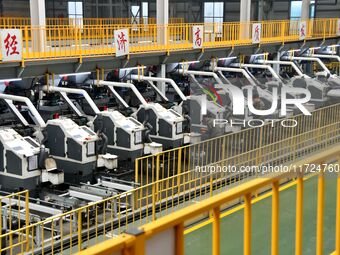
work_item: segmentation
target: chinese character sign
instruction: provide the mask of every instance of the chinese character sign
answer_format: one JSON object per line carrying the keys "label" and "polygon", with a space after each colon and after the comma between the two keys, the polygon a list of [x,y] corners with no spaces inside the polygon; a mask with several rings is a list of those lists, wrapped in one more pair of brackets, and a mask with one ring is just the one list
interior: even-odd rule
{"label": "chinese character sign", "polygon": [[260,43],[261,39],[262,25],[261,23],[254,23],[252,27],[252,43],[255,44]]}
{"label": "chinese character sign", "polygon": [[19,29],[4,29],[0,31],[1,41],[2,62],[11,61],[21,61],[22,59],[22,31]]}
{"label": "chinese character sign", "polygon": [[306,21],[301,21],[299,24],[299,38],[300,40],[304,40],[306,37],[307,29],[307,25]]}
{"label": "chinese character sign", "polygon": [[340,19],[338,19],[337,22],[337,35],[340,36]]}
{"label": "chinese character sign", "polygon": [[129,54],[129,36],[128,29],[123,29],[119,30],[115,30],[114,33],[115,42],[116,54],[117,57],[122,56]]}
{"label": "chinese character sign", "polygon": [[203,46],[204,38],[203,40],[204,31],[204,27],[202,26],[193,26],[193,48],[196,49],[202,48]]}

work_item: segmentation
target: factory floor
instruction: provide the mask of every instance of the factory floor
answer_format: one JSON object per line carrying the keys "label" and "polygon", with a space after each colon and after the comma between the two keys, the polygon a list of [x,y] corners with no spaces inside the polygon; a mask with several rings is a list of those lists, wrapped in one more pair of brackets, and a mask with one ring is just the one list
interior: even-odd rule
{"label": "factory floor", "polygon": [[[269,255],[271,250],[271,193],[269,195],[255,199],[252,208],[252,254]],[[294,254],[295,244],[295,203],[296,187],[294,182],[281,188],[280,197],[279,254],[284,255],[289,255]],[[239,255],[243,254],[243,208],[241,206],[221,215],[221,254],[226,254]],[[303,234],[303,254],[315,254],[316,246],[316,225],[317,183],[317,177],[312,177],[305,181],[304,188],[304,211]],[[324,254],[331,254],[335,249],[335,230],[336,184],[336,179],[335,175],[325,176],[325,209],[324,213],[325,217],[324,222]],[[207,255],[211,254],[212,250],[211,242],[212,238],[212,225],[208,220],[185,231],[185,255]]]}

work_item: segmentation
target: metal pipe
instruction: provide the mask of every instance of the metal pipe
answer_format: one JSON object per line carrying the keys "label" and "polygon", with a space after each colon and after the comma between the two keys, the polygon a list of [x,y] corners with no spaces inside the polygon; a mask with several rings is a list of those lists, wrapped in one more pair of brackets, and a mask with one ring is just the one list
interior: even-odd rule
{"label": "metal pipe", "polygon": [[4,100],[16,116],[17,116],[24,126],[29,126],[29,124],[24,117],[13,103],[13,101],[8,99],[4,99]]}
{"label": "metal pipe", "polygon": [[129,106],[126,102],[119,94],[112,86],[108,86],[108,87],[110,90],[114,95],[120,102],[125,108],[128,108]]}
{"label": "metal pipe", "polygon": [[95,114],[99,114],[101,112],[95,103],[85,90],[81,89],[70,88],[51,86],[44,86],[43,89],[43,91],[48,92],[52,92],[69,93],[83,95],[85,99],[89,104],[92,109],[95,113]]}
{"label": "metal pipe", "polygon": [[178,86],[173,80],[169,78],[154,77],[139,75],[141,76],[135,75],[131,75],[131,79],[136,80],[144,80],[148,81],[163,82],[170,84],[175,90],[179,96],[180,96],[183,101],[186,101],[187,99]]}
{"label": "metal pipe", "polygon": [[329,55],[317,54],[316,54],[309,55],[312,57],[319,58],[323,58],[336,59],[339,63],[340,61],[340,56],[334,55]]}
{"label": "metal pipe", "polygon": [[251,85],[256,86],[256,83],[255,82],[250,76],[247,72],[247,71],[241,68],[237,68],[223,67],[216,67],[215,66],[214,71],[220,71],[224,72],[222,71],[231,72],[242,73],[246,79],[250,82]]}
{"label": "metal pipe", "polygon": [[197,75],[213,77],[219,85],[224,85],[222,81],[217,75],[216,73],[212,72],[197,71],[189,70],[179,69],[178,71],[184,75],[187,74]]}
{"label": "metal pipe", "polygon": [[161,92],[163,91],[161,91],[157,88],[152,81],[146,81],[148,82],[151,87],[152,85],[152,87],[164,101],[168,102],[169,100],[166,96],[166,95]]}
{"label": "metal pipe", "polygon": [[99,85],[111,87],[117,87],[126,88],[130,88],[135,94],[140,101],[144,106],[148,106],[148,104],[145,100],[144,98],[135,86],[136,85],[134,85],[130,83],[125,83],[115,82],[99,80]]}
{"label": "metal pipe", "polygon": [[287,65],[292,67],[297,73],[300,77],[308,77],[308,76],[302,73],[300,69],[294,62],[288,61],[282,61],[266,60],[262,60],[264,61],[259,61],[260,63],[267,64],[272,64]]}
{"label": "metal pipe", "polygon": [[314,57],[300,57],[290,56],[289,59],[294,60],[310,61],[314,61],[318,63],[327,74],[331,75],[331,73],[324,63],[318,58]]}
{"label": "metal pipe", "polygon": [[[33,116],[34,117],[41,128],[45,128],[46,127],[46,123],[45,122],[42,118],[40,114],[29,99],[25,97],[12,95],[5,94],[1,94],[0,92],[0,99],[15,101],[25,103]],[[24,117],[23,116],[19,117],[19,115],[16,116],[18,116],[20,120]],[[21,116],[21,113],[20,112],[15,112],[17,114],[19,113]]]}
{"label": "metal pipe", "polygon": [[264,69],[268,70],[272,75],[276,80],[277,78],[277,80],[282,82],[282,79],[280,78],[272,67],[268,65],[252,64],[237,64],[241,67],[255,68]]}

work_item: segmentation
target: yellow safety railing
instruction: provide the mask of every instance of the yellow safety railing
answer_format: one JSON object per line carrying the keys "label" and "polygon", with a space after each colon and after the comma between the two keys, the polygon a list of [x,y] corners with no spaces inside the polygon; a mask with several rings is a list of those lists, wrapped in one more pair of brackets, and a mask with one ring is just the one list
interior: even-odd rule
{"label": "yellow safety railing", "polygon": [[[150,155],[136,159],[135,164],[135,182],[143,186],[167,177],[189,171],[199,166],[204,166],[229,159],[230,165],[237,165],[240,163],[246,163],[246,160],[238,163],[239,155],[250,151],[254,151],[259,148],[270,145],[275,145],[272,149],[271,154],[271,158],[266,158],[257,150],[257,154],[249,155],[256,165],[270,161],[268,160],[279,159],[275,163],[281,164],[295,158],[282,156],[290,151],[289,146],[285,152],[281,142],[291,137],[306,134],[311,131],[340,121],[340,105],[327,107],[314,111],[311,116],[299,115],[289,118],[289,121],[283,120],[282,121],[270,122],[258,128],[246,129],[236,133],[233,133],[174,149],[165,151],[155,155]],[[293,121],[298,125],[293,128],[288,128],[283,125],[294,125]]]}
{"label": "yellow safety railing", "polygon": [[[240,225],[243,230],[243,247],[240,247],[241,254],[248,255],[252,254],[251,250],[253,238],[259,237],[252,230],[252,200],[256,193],[264,189],[268,189],[272,191],[271,219],[271,230],[267,230],[270,236],[271,254],[275,255],[279,254],[279,247],[280,241],[287,237],[279,238],[280,224],[279,213],[286,208],[280,208],[280,191],[279,193],[280,182],[293,176],[297,178],[296,185],[295,226],[295,254],[299,255],[303,254],[303,246],[302,242],[303,234],[303,226],[310,223],[304,221],[303,214],[308,212],[304,207],[304,197],[312,194],[304,194],[304,179],[305,169],[286,173],[274,174],[265,178],[259,178],[239,186],[231,189],[199,203],[175,212],[156,221],[137,228],[139,233],[133,234],[125,234],[96,246],[90,248],[82,252],[78,253],[79,255],[120,254],[142,255],[147,254],[147,250],[162,250],[162,246],[166,241],[171,242],[171,247],[175,247],[172,254],[180,255],[184,254],[184,230],[187,223],[196,219],[203,214],[210,213],[212,221],[211,254],[216,255],[221,254],[221,243],[225,237],[221,237],[221,224],[220,213],[227,205],[236,200],[241,201],[244,206],[243,227]],[[337,172],[337,186],[336,213],[326,214],[325,205],[325,200],[328,195],[325,191],[325,175],[328,170],[318,172],[317,199],[316,255],[323,255],[324,239],[332,234],[325,231],[324,226],[324,219],[330,217],[336,222],[335,241],[336,254],[340,254],[340,177]],[[338,145],[337,147],[320,153],[295,163],[298,165],[313,164],[319,165],[334,160],[340,164],[340,149]],[[261,233],[262,237],[268,235]],[[294,236],[294,231],[290,234]],[[163,239],[166,235],[167,239]]]}
{"label": "yellow safety railing", "polygon": [[[0,196],[0,234],[6,234],[2,230],[8,231],[12,231],[18,228],[21,228],[30,225],[29,204],[29,194],[28,190],[14,193],[8,195]],[[28,229],[20,235],[16,237],[16,241],[13,240],[13,236],[10,236],[9,241],[9,246],[5,247],[2,247],[4,237],[0,237],[0,251],[4,252],[10,249],[9,247],[14,248],[20,246],[22,250],[28,246]]]}
{"label": "yellow safety railing", "polygon": [[[88,25],[102,25],[123,24],[127,25],[138,24],[156,24],[156,18],[46,18],[46,26],[65,26]],[[31,25],[31,18],[9,17],[0,17],[0,28],[18,28]],[[176,23],[184,23],[184,18],[174,17],[169,17],[169,24]]]}
{"label": "yellow safety railing", "polygon": [[[9,231],[0,237],[8,240],[12,240],[12,244],[7,244],[4,249],[17,253],[47,250],[53,253],[58,250],[69,250],[73,253],[122,233],[127,230],[155,220],[187,206],[230,189],[261,175],[253,166],[259,169],[263,166],[268,165],[274,166],[291,164],[312,154],[340,146],[340,104],[314,111],[308,120],[297,116],[298,126],[293,131],[289,128],[275,132],[276,126],[271,129],[261,128],[255,128],[251,136],[247,139],[238,133],[227,140],[226,136],[205,147],[200,147],[198,151],[182,151],[180,160],[176,155],[172,161],[163,165],[180,162],[182,169],[174,175],[169,174],[132,190],[47,219],[27,226]],[[17,249],[18,237],[27,233],[29,237],[29,246]],[[160,168],[162,164],[161,158],[157,156],[153,158]],[[201,157],[205,154],[210,155],[204,162]],[[217,143],[219,150],[213,148]],[[216,170],[224,166],[221,172]],[[224,171],[231,165],[231,170]],[[184,167],[185,165],[192,166],[193,168]],[[207,171],[205,167],[214,170]],[[275,139],[276,135],[282,139]],[[220,155],[222,150],[225,155]],[[191,162],[196,162],[194,166]],[[146,176],[147,172],[142,173]]]}
{"label": "yellow safety railing", "polygon": [[[122,24],[126,25],[141,24],[156,24],[156,18],[141,18],[135,17],[137,18],[46,18],[46,26],[50,27],[53,26],[74,26],[93,25],[97,26],[110,25],[117,25]],[[9,17],[0,17],[0,28],[21,28],[27,26],[31,26],[31,18]],[[184,18],[174,17],[169,17],[169,24],[178,23],[184,23]]]}
{"label": "yellow safety railing", "polygon": [[[23,47],[23,60],[51,59],[60,58],[79,58],[90,56],[115,55],[114,30],[125,28],[129,29],[130,49],[130,54],[157,51],[162,52],[168,52],[180,50],[188,50],[193,48],[193,34],[192,30],[194,25],[200,25],[204,26],[204,48],[230,47],[234,47],[238,45],[252,45],[252,26],[255,22],[248,23],[210,23],[194,24],[178,23],[166,25],[146,24],[135,24],[131,25],[110,23],[102,25],[90,24],[92,25],[83,24],[76,26],[64,25],[66,26],[55,26],[37,27],[27,26],[19,27],[22,29]],[[299,41],[299,20],[284,20],[282,21],[261,21],[262,25],[261,44],[274,43],[283,43],[294,41]],[[313,19],[311,20],[306,20],[308,27],[305,40],[333,38],[337,36],[337,19]]]}

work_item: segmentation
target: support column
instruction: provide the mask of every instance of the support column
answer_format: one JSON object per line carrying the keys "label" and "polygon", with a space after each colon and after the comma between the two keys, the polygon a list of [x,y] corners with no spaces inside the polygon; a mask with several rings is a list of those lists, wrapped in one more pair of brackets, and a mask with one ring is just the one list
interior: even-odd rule
{"label": "support column", "polygon": [[249,26],[250,28],[249,24],[251,13],[251,0],[241,0],[240,3],[240,13],[241,31],[241,38],[245,39],[248,38],[249,38],[249,31],[250,33]]}
{"label": "support column", "polygon": [[30,10],[31,24],[33,28],[32,29],[32,47],[34,51],[39,51],[41,52],[45,50],[46,30],[45,32],[46,22],[46,17],[45,0],[30,0]]}
{"label": "support column", "polygon": [[[167,65],[163,64],[160,66],[160,70],[157,75],[157,76],[161,78],[166,78],[166,66]],[[157,88],[164,94],[165,94],[166,86],[167,85],[163,82],[157,82]]]}
{"label": "support column", "polygon": [[[273,67],[274,71],[278,74],[280,73],[280,65],[278,64],[274,64]],[[281,53],[282,52],[278,51],[276,56],[275,59],[276,61],[280,61],[281,57]]]}
{"label": "support column", "polygon": [[[169,13],[169,0],[157,0],[156,11],[157,9],[157,25],[159,26],[157,30],[158,30],[158,44],[162,44],[164,45],[168,43],[168,33]],[[157,76],[160,77],[165,78],[166,74],[166,65],[162,64],[161,67],[160,71]],[[164,94],[165,92],[165,83],[163,82],[158,82],[157,85],[158,89],[160,89]]]}
{"label": "support column", "polygon": [[310,18],[310,0],[302,0],[301,18],[302,20],[306,20]]}
{"label": "support column", "polygon": [[169,20],[169,0],[157,0],[156,11],[157,9],[157,25],[161,26],[160,27],[158,30],[159,32],[158,43],[160,43],[165,44],[167,41],[167,35],[166,30],[167,32],[167,27]]}

